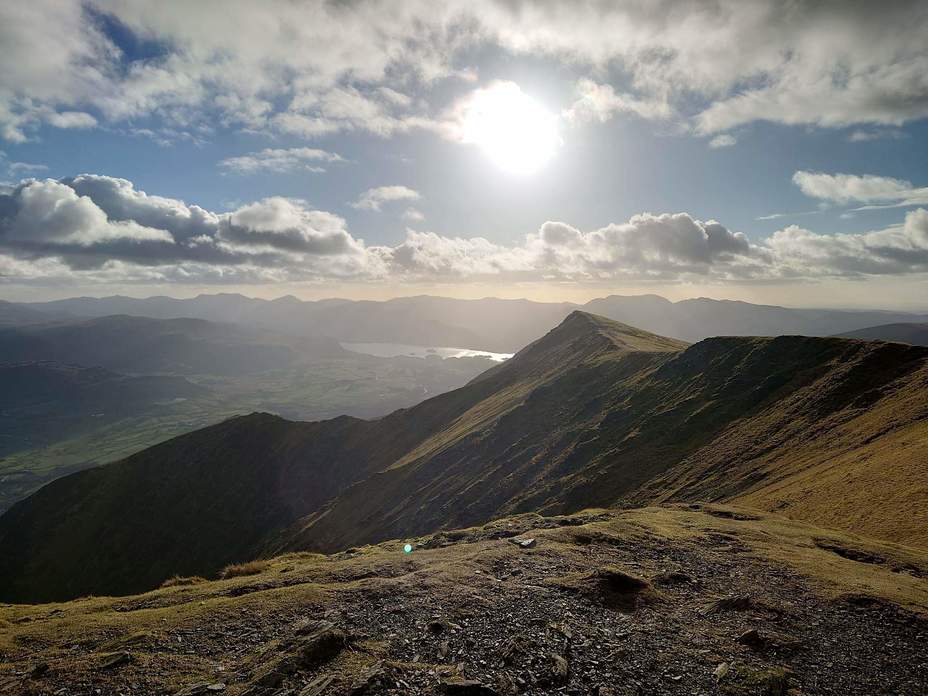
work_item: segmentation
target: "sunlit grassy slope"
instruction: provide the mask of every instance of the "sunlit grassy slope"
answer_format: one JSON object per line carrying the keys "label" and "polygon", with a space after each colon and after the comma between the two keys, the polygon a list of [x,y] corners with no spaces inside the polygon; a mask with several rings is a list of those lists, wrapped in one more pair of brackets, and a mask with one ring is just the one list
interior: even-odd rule
{"label": "sunlit grassy slope", "polygon": [[[592,506],[641,506],[652,502],[741,499],[797,517],[909,544],[923,543],[924,464],[922,438],[928,400],[925,388],[927,349],[897,344],[801,337],[711,339],[689,346],[577,311],[546,336],[463,387],[375,421],[342,418],[316,423],[295,423],[264,414],[242,417],[166,442],[121,462],[54,482],[0,518],[0,588],[3,598],[17,600],[59,599],[90,593],[120,593],[145,590],[173,575],[212,575],[226,564],[293,550],[329,551],[532,511],[560,515]],[[871,490],[878,479],[887,484],[875,496]]]}

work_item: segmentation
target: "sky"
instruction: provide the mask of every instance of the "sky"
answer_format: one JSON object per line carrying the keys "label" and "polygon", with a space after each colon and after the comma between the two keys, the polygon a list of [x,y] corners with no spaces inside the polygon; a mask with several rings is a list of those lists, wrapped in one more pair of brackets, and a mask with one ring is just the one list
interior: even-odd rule
{"label": "sky", "polygon": [[707,296],[798,306],[928,308],[928,2],[714,0],[686,2],[493,1],[175,2],[33,0],[0,4],[0,296],[11,301],[114,294],[191,296],[201,292],[241,292],[255,296],[386,298],[414,294],[580,301],[608,294],[658,293],[673,299]]}

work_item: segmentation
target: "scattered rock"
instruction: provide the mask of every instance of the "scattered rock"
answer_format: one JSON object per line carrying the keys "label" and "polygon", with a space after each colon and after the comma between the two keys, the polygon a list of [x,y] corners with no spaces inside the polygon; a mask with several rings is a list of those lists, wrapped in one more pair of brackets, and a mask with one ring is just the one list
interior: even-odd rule
{"label": "scattered rock", "polygon": [[652,578],[652,582],[657,585],[664,586],[668,586],[684,584],[691,584],[696,583],[694,579],[685,573],[678,571],[669,571],[658,574]]}
{"label": "scattered rock", "polygon": [[716,681],[721,681],[729,673],[730,669],[730,665],[726,662],[721,662],[716,668],[713,673]]}
{"label": "scattered rock", "polygon": [[328,687],[335,681],[335,677],[331,675],[322,675],[315,679],[299,692],[299,696],[322,696],[327,693]]}
{"label": "scattered rock", "polygon": [[353,682],[348,692],[352,696],[364,696],[368,694],[378,693],[380,690],[392,688],[394,684],[393,680],[384,669],[382,663],[376,663]]}
{"label": "scattered rock", "polygon": [[532,548],[536,546],[536,538],[511,538],[509,541],[517,546],[525,549]]}
{"label": "scattered rock", "polygon": [[343,631],[336,629],[326,622],[322,622],[315,630],[304,636],[297,646],[296,657],[298,664],[302,667],[309,669],[314,668],[336,656],[346,645],[347,637]]}
{"label": "scattered rock", "polygon": [[552,665],[552,675],[556,683],[567,683],[569,679],[570,668],[568,660],[559,654],[551,653],[550,658]]}
{"label": "scattered rock", "polygon": [[30,673],[30,678],[35,679],[40,679],[49,671],[49,667],[48,663],[44,662],[40,662],[34,666]]}
{"label": "scattered rock", "polygon": [[789,683],[790,671],[783,669],[769,673],[766,680],[766,692],[768,696],[787,696],[789,689]]}
{"label": "scattered rock", "polygon": [[107,670],[114,669],[132,662],[132,657],[130,653],[124,651],[110,655],[103,659],[99,666],[101,670]]}
{"label": "scattered rock", "polygon": [[226,685],[220,682],[215,683],[203,682],[185,687],[175,693],[175,696],[198,696],[202,694],[225,691]]}
{"label": "scattered rock", "polygon": [[440,686],[441,693],[451,696],[500,696],[498,691],[495,689],[475,680],[453,679],[441,681]]}
{"label": "scattered rock", "polygon": [[738,643],[745,645],[754,650],[760,650],[764,648],[766,642],[764,639],[756,629],[749,629],[740,635],[737,639]]}
{"label": "scattered rock", "polygon": [[725,597],[714,602],[705,608],[702,613],[706,615],[724,611],[745,611],[751,609],[754,604],[751,598],[745,594],[738,596],[733,596]]}

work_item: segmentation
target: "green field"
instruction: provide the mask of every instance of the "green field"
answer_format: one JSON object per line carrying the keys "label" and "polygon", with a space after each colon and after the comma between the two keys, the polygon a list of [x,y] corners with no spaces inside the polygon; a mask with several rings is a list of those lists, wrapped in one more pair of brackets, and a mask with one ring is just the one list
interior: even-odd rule
{"label": "green field", "polygon": [[[99,426],[87,428],[84,432],[13,453],[0,460],[0,513],[48,482],[72,472],[120,459],[166,439],[221,421],[235,415],[264,411],[295,420],[321,420],[345,414],[368,418],[380,416],[396,409],[413,405],[431,396],[460,386],[494,363],[481,358],[448,359],[432,358],[379,358],[357,354],[316,359],[292,368],[241,377],[194,376],[189,380],[209,389],[205,395],[178,402],[154,404],[147,412],[123,418],[101,417]],[[6,435],[4,429],[16,428],[16,420],[0,416],[0,437]]]}

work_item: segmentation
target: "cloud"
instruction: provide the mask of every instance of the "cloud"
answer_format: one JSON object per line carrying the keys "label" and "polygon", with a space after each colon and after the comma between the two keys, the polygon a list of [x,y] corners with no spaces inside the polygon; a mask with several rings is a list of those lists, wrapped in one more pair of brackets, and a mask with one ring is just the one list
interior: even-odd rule
{"label": "cloud", "polygon": [[729,147],[733,146],[737,143],[737,139],[733,136],[729,134],[720,134],[711,139],[708,144],[710,148],[716,149]]}
{"label": "cloud", "polygon": [[7,170],[10,175],[14,176],[47,170],[47,166],[43,164],[39,164],[13,161],[7,164]]}
{"label": "cloud", "polygon": [[327,212],[312,210],[305,201],[276,197],[272,197],[240,208],[223,219],[219,231],[220,240],[260,248],[265,246],[275,250],[327,256],[342,254],[358,254],[364,248],[345,230],[345,219]]}
{"label": "cloud", "polygon": [[326,212],[313,210],[306,202],[276,197],[243,206],[230,213],[215,213],[180,200],[148,195],[123,179],[94,175],[83,175],[61,180],[28,180],[0,195],[0,253],[29,262],[50,258],[69,269],[81,271],[122,268],[128,276],[150,275],[151,271],[136,267],[161,267],[164,271],[196,278],[200,274],[240,277],[245,266],[257,275],[273,277],[316,273],[325,257],[326,275],[357,274],[376,259],[365,255],[364,245],[346,232],[344,219]]}
{"label": "cloud", "polygon": [[57,128],[64,129],[85,129],[92,128],[97,125],[97,119],[90,114],[84,112],[72,111],[57,112],[50,113],[46,119],[49,124]]}
{"label": "cloud", "polygon": [[773,233],[767,244],[785,271],[808,276],[842,276],[887,275],[928,272],[928,210],[921,208],[906,213],[903,225],[867,233],[822,235],[794,225]]}
{"label": "cloud", "polygon": [[37,181],[32,180],[17,188],[3,205],[2,241],[13,248],[27,253],[44,254],[58,251],[79,253],[83,249],[151,243],[160,244],[171,244],[174,240],[168,232],[142,225],[133,220],[111,220],[89,197],[78,195],[76,191],[67,185],[53,180]]}
{"label": "cloud", "polygon": [[418,209],[414,207],[408,207],[404,212],[402,216],[405,220],[413,222],[419,222],[424,221],[425,215]]}
{"label": "cloud", "polygon": [[564,113],[564,117],[570,122],[578,123],[591,122],[606,122],[618,114],[633,114],[646,119],[666,119],[672,115],[672,110],[666,101],[649,101],[639,99],[629,94],[617,94],[612,86],[607,84],[599,84],[589,79],[581,79],[576,85],[576,99]]}
{"label": "cloud", "polygon": [[822,234],[792,224],[757,242],[713,220],[702,221],[686,213],[636,215],[625,221],[586,231],[562,221],[549,221],[513,243],[503,244],[480,237],[447,237],[432,231],[409,230],[398,244],[369,246],[351,234],[343,217],[316,209],[301,199],[270,197],[220,214],[177,199],[146,194],[124,179],[86,174],[67,179],[28,180],[0,191],[0,280],[6,282],[52,283],[75,278],[88,282],[253,283],[337,279],[350,279],[371,282],[465,282],[478,280],[521,281],[566,280],[591,284],[633,281],[774,281],[800,278],[847,277],[928,272],[928,210],[921,208],[908,212],[901,224],[864,233]]}
{"label": "cloud", "polygon": [[[581,75],[577,95],[564,111],[574,121],[599,121],[629,112],[648,119],[678,118],[702,135],[714,135],[757,120],[831,127],[871,124],[895,126],[928,116],[928,53],[924,49],[928,5],[916,0],[885,3],[795,2],[720,0],[716,2],[531,3],[502,0],[375,2],[227,2],[220,13],[209,3],[90,0],[82,2],[37,1],[0,4],[0,50],[7,59],[0,77],[0,135],[13,143],[27,140],[41,127],[82,128],[153,117],[169,128],[191,132],[204,125],[286,133],[308,138],[340,131],[364,131],[386,136],[416,128],[432,129],[450,90],[436,88],[444,79],[457,83],[474,78],[474,52],[543,58]],[[140,58],[122,50],[106,31],[116,23],[122,34],[153,48]]]}
{"label": "cloud", "polygon": [[260,151],[221,160],[217,165],[227,173],[246,175],[262,172],[280,173],[298,171],[307,171],[320,174],[326,170],[321,164],[336,162],[344,162],[343,158],[337,154],[318,149],[308,148],[299,148],[277,149],[267,148]]}
{"label": "cloud", "polygon": [[793,176],[793,182],[808,196],[831,203],[846,204],[855,202],[869,204],[863,207],[899,207],[921,205],[928,205],[928,187],[917,188],[907,181],[894,178],[870,175],[832,174],[804,171],[797,171]]}
{"label": "cloud", "polygon": [[882,128],[884,129],[857,130],[853,131],[847,138],[849,142],[859,143],[860,142],[868,142],[880,140],[898,140],[906,137],[905,133],[901,130],[892,128]]}
{"label": "cloud", "polygon": [[419,200],[421,196],[418,191],[405,186],[395,185],[378,187],[369,189],[360,195],[358,199],[351,206],[359,210],[381,211],[383,204],[398,201],[410,201]]}

